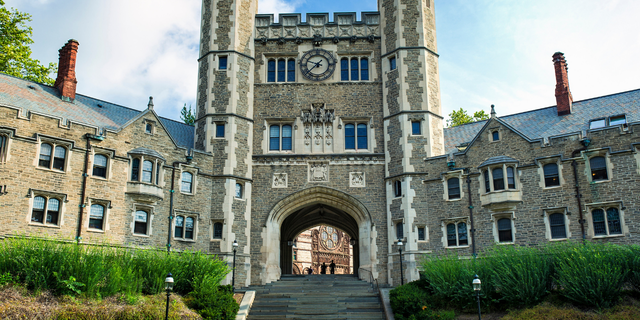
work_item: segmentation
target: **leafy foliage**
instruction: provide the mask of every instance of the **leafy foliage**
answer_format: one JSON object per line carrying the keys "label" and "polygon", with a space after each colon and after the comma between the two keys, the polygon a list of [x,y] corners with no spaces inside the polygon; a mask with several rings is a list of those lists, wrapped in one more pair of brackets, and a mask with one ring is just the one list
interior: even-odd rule
{"label": "leafy foliage", "polygon": [[468,123],[489,119],[489,115],[484,112],[484,110],[476,111],[473,115],[473,117],[467,114],[467,111],[461,108],[459,110],[455,110],[450,113],[447,122],[447,127],[452,127]]}
{"label": "leafy foliage", "polygon": [[54,85],[54,79],[48,76],[56,71],[57,67],[56,63],[51,63],[47,66],[41,65],[40,61],[31,58],[32,49],[28,46],[33,43],[32,37],[33,29],[26,23],[31,21],[31,16],[27,13],[20,12],[12,8],[8,10],[5,6],[4,1],[0,0],[0,72],[32,81],[50,85]]}
{"label": "leafy foliage", "polygon": [[180,117],[183,122],[191,126],[194,126],[195,120],[195,116],[193,112],[190,104],[189,109],[187,109],[186,104],[187,103],[185,103],[181,111],[181,115]]}
{"label": "leafy foliage", "polygon": [[455,313],[452,311],[435,311],[430,308],[428,302],[429,295],[426,290],[427,283],[421,279],[398,287],[390,291],[390,303],[396,320],[417,320],[440,319],[455,319]]}
{"label": "leafy foliage", "polygon": [[233,297],[233,288],[231,285],[221,286],[216,285],[219,282],[209,275],[204,275],[195,282],[194,289],[185,301],[189,307],[197,311],[204,319],[227,320],[234,320],[239,310],[239,305]]}
{"label": "leafy foliage", "polygon": [[206,274],[208,278],[207,284],[216,287],[229,271],[225,262],[199,252],[186,252],[167,255],[166,251],[156,250],[137,250],[105,246],[87,246],[48,240],[21,238],[13,238],[0,241],[0,274],[10,273],[14,279],[18,277],[29,289],[42,290],[50,290],[56,294],[64,294],[78,290],[84,295],[92,297],[106,297],[115,295],[156,294],[164,291],[164,279],[170,271],[175,278],[174,292],[184,295],[192,291],[195,284]]}

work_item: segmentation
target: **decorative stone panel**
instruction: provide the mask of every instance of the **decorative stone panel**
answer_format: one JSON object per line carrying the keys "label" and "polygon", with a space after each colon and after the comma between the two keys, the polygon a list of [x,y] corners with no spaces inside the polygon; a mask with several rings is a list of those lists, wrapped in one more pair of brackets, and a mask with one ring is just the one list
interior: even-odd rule
{"label": "decorative stone panel", "polygon": [[288,178],[287,173],[274,173],[273,176],[272,184],[272,188],[287,188]]}
{"label": "decorative stone panel", "polygon": [[350,172],[349,181],[349,186],[351,187],[358,188],[362,188],[366,186],[365,176],[365,172]]}
{"label": "decorative stone panel", "polygon": [[308,182],[329,182],[329,162],[322,161],[324,162],[308,162]]}

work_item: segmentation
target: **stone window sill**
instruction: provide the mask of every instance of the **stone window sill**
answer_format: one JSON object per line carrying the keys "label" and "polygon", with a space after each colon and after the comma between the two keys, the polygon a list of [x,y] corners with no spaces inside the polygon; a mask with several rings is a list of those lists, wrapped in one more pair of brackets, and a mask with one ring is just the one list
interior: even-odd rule
{"label": "stone window sill", "polygon": [[551,238],[553,239],[548,239],[548,241],[553,242],[566,241],[569,239],[567,238],[559,238],[555,239]]}
{"label": "stone window sill", "polygon": [[221,239],[214,239],[216,238],[209,240],[212,242],[220,242],[223,240]]}
{"label": "stone window sill", "polygon": [[174,240],[187,243],[196,243],[196,240],[192,239],[175,238],[174,239]]}
{"label": "stone window sill", "polygon": [[542,189],[546,190],[550,190],[555,189],[562,188],[562,185],[556,185],[558,186],[545,187]]}
{"label": "stone window sill", "polygon": [[36,166],[36,169],[39,170],[50,172],[62,174],[64,174],[67,172],[65,171],[55,169],[51,169],[38,166]]}
{"label": "stone window sill", "polygon": [[625,237],[625,235],[623,234],[615,234],[613,235],[603,235],[593,236],[592,239],[597,239],[612,238]]}
{"label": "stone window sill", "polygon": [[149,238],[150,236],[151,235],[143,234],[133,233],[133,236],[145,238]]}
{"label": "stone window sill", "polygon": [[105,233],[105,231],[100,229],[88,228],[87,227],[87,232],[101,233]]}
{"label": "stone window sill", "polygon": [[495,244],[500,245],[515,245],[515,242],[498,242]]}
{"label": "stone window sill", "polygon": [[446,249],[462,249],[471,247],[468,245],[464,245],[466,246],[447,246]]}
{"label": "stone window sill", "polygon": [[454,202],[462,200],[462,197],[455,199],[448,199],[445,201],[450,202]]}
{"label": "stone window sill", "polygon": [[92,176],[89,176],[93,179],[104,181],[108,181],[108,179],[103,177],[97,176],[90,175]]}
{"label": "stone window sill", "polygon": [[596,184],[603,183],[611,182],[611,179],[606,179],[608,180],[598,180],[594,181],[592,180],[588,183],[592,184]]}
{"label": "stone window sill", "polygon": [[58,225],[48,224],[33,222],[29,222],[29,224],[27,225],[38,227],[53,228],[58,229],[62,228]]}

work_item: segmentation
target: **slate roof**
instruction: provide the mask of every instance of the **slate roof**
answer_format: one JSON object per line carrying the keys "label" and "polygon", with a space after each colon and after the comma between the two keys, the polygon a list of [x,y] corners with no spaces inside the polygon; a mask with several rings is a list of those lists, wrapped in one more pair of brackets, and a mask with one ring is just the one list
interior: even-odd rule
{"label": "slate roof", "polygon": [[[133,109],[86,96],[77,94],[73,103],[65,102],[61,100],[58,92],[55,88],[0,73],[0,104],[22,108],[24,112],[29,111],[48,115],[63,118],[65,122],[69,120],[102,128],[116,131],[143,111]],[[158,117],[179,146],[192,149],[194,145],[194,127],[163,117]]]}
{"label": "slate roof", "polygon": [[163,158],[161,154],[154,150],[142,147],[140,147],[132,150],[128,152],[128,154],[145,155],[153,157],[158,158],[166,162],[167,161]]}
{"label": "slate roof", "polygon": [[479,168],[494,164],[501,163],[518,163],[519,161],[510,157],[506,156],[496,156],[488,159],[478,166]]}
{"label": "slate roof", "polygon": [[[630,91],[574,102],[572,113],[568,115],[558,116],[556,106],[549,107],[501,117],[498,118],[511,126],[527,137],[532,140],[557,136],[589,130],[589,120],[625,114],[627,118],[627,123],[640,122],[640,89]],[[445,149],[447,153],[458,152],[456,146],[466,142],[471,142],[487,121],[486,120],[444,129]]]}

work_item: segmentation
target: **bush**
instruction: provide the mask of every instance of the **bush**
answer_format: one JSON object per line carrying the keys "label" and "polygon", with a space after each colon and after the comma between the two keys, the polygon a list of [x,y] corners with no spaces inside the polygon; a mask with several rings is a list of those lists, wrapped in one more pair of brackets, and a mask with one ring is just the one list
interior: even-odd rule
{"label": "bush", "polygon": [[423,261],[423,273],[425,280],[429,285],[429,289],[432,293],[431,300],[436,308],[457,309],[464,309],[475,310],[477,307],[477,300],[476,295],[471,284],[476,273],[482,281],[481,302],[484,308],[489,308],[495,299],[495,288],[492,281],[490,267],[487,267],[485,261],[481,259],[460,259],[454,255],[446,255],[448,256],[437,257],[429,259]]}
{"label": "bush", "polygon": [[176,293],[184,295],[193,290],[195,279],[208,275],[210,279],[209,284],[216,287],[229,271],[225,262],[199,252],[188,252],[168,254],[164,251],[156,250],[131,249],[106,246],[88,246],[51,240],[26,238],[25,237],[0,240],[0,274],[10,274],[12,279],[18,279],[31,290],[49,290],[58,295],[72,292],[94,297],[106,297],[118,294],[130,295],[141,294],[155,294],[163,292],[165,276],[171,271],[176,282],[174,289]]}
{"label": "bush", "polygon": [[194,290],[188,296],[185,302],[189,307],[195,310],[205,319],[217,319],[231,320],[235,319],[239,309],[239,305],[235,300],[233,296],[233,287],[230,285],[222,286],[218,286],[215,279],[207,274],[200,278],[201,282],[194,283]]}
{"label": "bush", "polygon": [[640,246],[636,245],[633,245],[628,248],[627,255],[628,269],[629,271],[627,279],[628,283],[637,291],[640,291]]}
{"label": "bush", "polygon": [[418,284],[414,281],[398,287],[390,291],[390,303],[396,319],[399,320],[407,319],[410,315],[418,313],[428,306],[427,300],[428,296],[427,292]]}
{"label": "bush", "polygon": [[530,306],[539,303],[549,292],[548,288],[551,286],[552,266],[553,261],[549,256],[539,249],[524,247],[500,246],[493,249],[486,253],[486,261],[490,268],[493,281],[500,299],[505,301],[512,305],[521,305]]}
{"label": "bush", "polygon": [[561,250],[555,250],[555,263],[557,272],[556,279],[558,286],[562,289],[561,294],[567,298],[581,305],[588,306],[594,306],[599,309],[611,307],[619,300],[622,288],[628,272],[627,265],[628,249],[620,246],[605,244],[586,243],[582,245],[574,244],[563,246]]}

